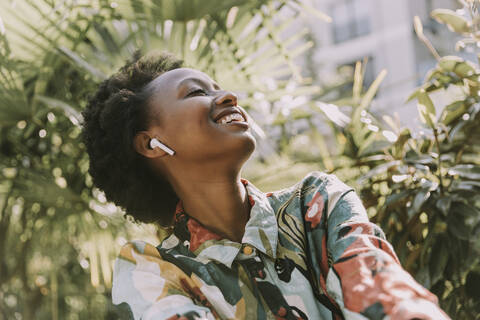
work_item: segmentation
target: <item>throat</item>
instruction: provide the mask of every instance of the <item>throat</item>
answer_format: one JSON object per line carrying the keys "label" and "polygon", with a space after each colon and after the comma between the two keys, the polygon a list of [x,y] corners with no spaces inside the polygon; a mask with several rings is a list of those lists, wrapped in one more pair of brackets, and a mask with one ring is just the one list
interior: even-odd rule
{"label": "throat", "polygon": [[237,242],[241,242],[245,231],[245,226],[250,216],[251,207],[245,187],[241,181],[238,182],[242,185],[230,186],[230,189],[215,184],[210,186],[203,186],[203,190],[190,197],[181,197],[184,207],[185,212],[197,220],[206,228],[224,238]]}

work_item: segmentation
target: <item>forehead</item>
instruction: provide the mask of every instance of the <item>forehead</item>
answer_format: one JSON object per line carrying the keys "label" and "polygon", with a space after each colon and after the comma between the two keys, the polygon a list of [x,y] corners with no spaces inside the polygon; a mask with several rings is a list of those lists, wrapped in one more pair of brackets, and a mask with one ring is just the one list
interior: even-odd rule
{"label": "forehead", "polygon": [[147,85],[146,89],[155,91],[162,90],[176,90],[179,84],[183,81],[190,78],[198,79],[207,83],[215,83],[208,75],[198,70],[193,69],[189,68],[179,68],[172,70],[168,71],[160,75],[153,80]]}

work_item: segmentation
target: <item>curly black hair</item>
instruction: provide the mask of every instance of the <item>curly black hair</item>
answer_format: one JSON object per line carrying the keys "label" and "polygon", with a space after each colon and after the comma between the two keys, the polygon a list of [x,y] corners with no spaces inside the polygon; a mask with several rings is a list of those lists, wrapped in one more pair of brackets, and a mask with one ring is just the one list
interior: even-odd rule
{"label": "curly black hair", "polygon": [[154,174],[147,164],[146,158],[134,150],[133,141],[136,133],[147,129],[150,120],[148,103],[149,93],[143,88],[158,76],[168,71],[182,67],[183,61],[178,59],[169,53],[156,51],[143,56],[138,49],[129,61],[114,74],[100,84],[98,90],[89,99],[87,106],[83,111],[82,136],[90,160],[89,173],[92,177],[95,186],[104,191],[106,198],[125,210],[125,214],[133,217],[136,222],[157,223],[162,226],[169,226],[178,198],[170,184],[164,177]]}

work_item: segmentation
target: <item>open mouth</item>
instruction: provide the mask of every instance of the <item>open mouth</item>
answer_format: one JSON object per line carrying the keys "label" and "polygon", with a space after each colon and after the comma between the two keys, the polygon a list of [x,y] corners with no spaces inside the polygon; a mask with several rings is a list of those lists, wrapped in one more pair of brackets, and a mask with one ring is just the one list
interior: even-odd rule
{"label": "open mouth", "polygon": [[226,124],[234,122],[247,122],[245,118],[244,118],[242,114],[238,113],[234,112],[236,113],[231,113],[221,117],[215,121],[216,123],[221,124]]}

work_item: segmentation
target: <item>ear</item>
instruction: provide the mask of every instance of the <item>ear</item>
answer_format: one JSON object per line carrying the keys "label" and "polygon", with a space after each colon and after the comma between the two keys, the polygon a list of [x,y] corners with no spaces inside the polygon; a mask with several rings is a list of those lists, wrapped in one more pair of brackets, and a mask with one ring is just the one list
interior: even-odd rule
{"label": "ear", "polygon": [[149,145],[151,138],[153,138],[148,131],[139,131],[135,136],[133,141],[134,149],[140,154],[148,158],[153,158],[160,157],[168,155],[167,153],[159,148],[155,148],[151,149]]}

